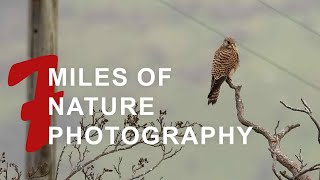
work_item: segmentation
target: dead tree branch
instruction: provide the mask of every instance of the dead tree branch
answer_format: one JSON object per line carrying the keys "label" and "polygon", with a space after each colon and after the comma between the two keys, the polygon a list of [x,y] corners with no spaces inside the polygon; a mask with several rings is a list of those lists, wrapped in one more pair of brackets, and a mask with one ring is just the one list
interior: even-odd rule
{"label": "dead tree branch", "polygon": [[[238,119],[241,124],[247,127],[252,127],[255,132],[262,135],[268,140],[269,150],[274,161],[272,166],[272,170],[278,179],[282,179],[282,177],[291,180],[311,180],[311,177],[306,173],[319,169],[319,164],[309,167],[311,168],[304,169],[291,159],[282,152],[280,145],[281,140],[292,130],[300,126],[300,124],[295,124],[287,126],[278,133],[277,132],[277,128],[279,127],[279,123],[278,123],[274,134],[270,133],[269,131],[258,125],[252,122],[247,120],[244,116],[244,105],[242,99],[240,95],[241,87],[243,86],[237,86],[233,85],[231,81],[227,81],[229,87],[235,90],[235,98],[237,114]],[[302,99],[302,101],[305,106],[305,110],[296,109],[291,107],[287,106],[282,102],[287,108],[297,111],[303,112],[308,114],[314,122],[316,122],[313,117],[311,109]],[[292,174],[292,177],[288,176],[285,171],[278,173],[275,168],[276,162],[280,163],[283,166]],[[317,127],[317,129],[319,124],[315,123]]]}
{"label": "dead tree branch", "polygon": [[312,113],[312,110],[305,100],[301,98],[301,101],[304,106],[304,109],[295,108],[291,106],[288,105],[282,101],[280,101],[281,104],[288,109],[293,111],[300,112],[307,114],[315,125],[318,131],[318,141],[320,145],[320,126],[318,122],[314,117]]}

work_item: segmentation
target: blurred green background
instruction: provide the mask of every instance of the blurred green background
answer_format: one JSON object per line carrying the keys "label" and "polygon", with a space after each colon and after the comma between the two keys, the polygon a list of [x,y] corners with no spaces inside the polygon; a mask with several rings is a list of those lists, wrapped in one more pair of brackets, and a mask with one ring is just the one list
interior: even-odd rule
{"label": "blurred green background", "polygon": [[[133,96],[131,97],[154,96],[154,110],[168,109],[168,121],[187,120],[209,126],[239,126],[236,116],[234,97],[234,93],[227,85],[223,85],[218,102],[214,107],[207,106],[206,98],[210,84],[211,59],[214,52],[221,44],[223,37],[198,24],[173,10],[157,0],[102,0],[88,1],[84,0],[70,1],[60,0],[59,5],[59,67],[84,67],[88,78],[93,78],[95,67],[123,67],[127,69],[128,81],[126,88],[116,87],[99,88],[59,87],[59,90],[65,90],[65,97],[101,96],[110,97]],[[320,36],[310,32],[255,0],[238,1],[234,0],[215,1],[205,0],[183,0],[166,1],[210,26],[234,38],[257,53],[262,55],[320,87],[319,72],[319,60]],[[316,140],[316,129],[309,118],[302,114],[291,112],[280,105],[279,101],[282,100],[293,106],[301,107],[300,98],[305,98],[314,111],[314,116],[320,118],[320,90],[304,84],[238,45],[240,56],[240,67],[234,77],[233,83],[243,85],[242,96],[244,101],[246,117],[272,131],[279,119],[282,127],[288,124],[300,122],[302,126],[289,134],[282,142],[282,150],[293,159],[302,147],[305,161],[310,165],[320,161],[319,154],[320,147]],[[265,180],[276,179],[271,170],[272,163],[265,139],[259,135],[251,133],[248,145],[242,145],[240,137],[236,136],[235,145],[219,145],[217,141],[204,145],[189,145],[177,156],[161,165],[158,169],[146,177],[146,179],[183,179],[187,180],[200,179],[218,179]],[[14,87],[7,87],[7,75],[12,64],[29,58],[27,54],[28,3],[23,0],[1,0],[0,6],[0,151],[6,151],[9,159],[23,166],[24,162],[25,124],[20,119],[20,107],[26,100],[26,83],[24,82]],[[277,1],[265,0],[272,6],[320,33],[320,2],[315,0],[295,0]],[[171,79],[162,87],[142,87],[135,82],[135,74],[143,67],[157,68],[172,67]],[[157,157],[156,153],[147,148],[140,148],[127,153],[104,159],[96,164],[102,168],[116,162],[117,157],[122,155],[126,158],[128,167],[141,156],[147,156],[151,161]],[[62,127],[66,124],[77,124],[79,116],[58,117],[58,122]],[[123,117],[113,117],[109,119],[122,121]],[[62,173],[68,174],[67,162]],[[64,144],[63,139],[59,143],[59,151]],[[145,117],[147,121],[153,117]]]}

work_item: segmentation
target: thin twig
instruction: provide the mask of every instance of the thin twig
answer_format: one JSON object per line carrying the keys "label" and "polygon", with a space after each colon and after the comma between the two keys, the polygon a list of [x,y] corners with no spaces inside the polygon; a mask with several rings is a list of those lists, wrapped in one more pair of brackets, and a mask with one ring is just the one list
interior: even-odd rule
{"label": "thin twig", "polygon": [[304,109],[295,108],[291,106],[288,105],[282,101],[280,101],[281,104],[288,109],[293,111],[300,112],[307,114],[315,125],[318,131],[318,142],[320,145],[320,126],[318,122],[314,117],[312,113],[312,110],[305,100],[301,98],[301,101],[304,106]]}

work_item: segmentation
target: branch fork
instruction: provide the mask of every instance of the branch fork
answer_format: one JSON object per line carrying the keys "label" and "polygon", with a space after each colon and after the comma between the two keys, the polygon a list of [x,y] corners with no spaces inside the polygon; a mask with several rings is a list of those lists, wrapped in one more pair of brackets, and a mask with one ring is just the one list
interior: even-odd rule
{"label": "branch fork", "polygon": [[[299,153],[298,160],[300,163],[299,167],[298,163],[292,160],[282,152],[280,145],[281,141],[290,131],[300,127],[300,124],[296,124],[288,125],[279,132],[277,132],[280,122],[278,121],[277,125],[274,130],[273,134],[264,128],[252,122],[247,120],[244,116],[244,105],[240,95],[240,93],[242,86],[235,86],[230,80],[226,80],[230,88],[235,90],[235,99],[237,114],[238,121],[243,125],[247,127],[252,127],[255,132],[264,136],[268,142],[269,146],[268,150],[270,151],[273,161],[272,170],[277,178],[281,180],[284,178],[290,180],[311,180],[311,177],[306,173],[320,169],[320,164],[317,164],[309,168],[305,169],[306,164],[304,164],[301,156],[301,152]],[[281,101],[281,103],[287,108],[296,111],[302,112],[308,114],[316,126],[319,133],[318,140],[320,144],[320,128],[318,123],[312,115],[312,110],[302,98],[301,100],[304,106],[304,110],[291,107],[287,105]],[[287,175],[286,171],[282,171],[278,172],[276,169],[276,163],[280,163],[284,167],[293,175],[291,176]]]}

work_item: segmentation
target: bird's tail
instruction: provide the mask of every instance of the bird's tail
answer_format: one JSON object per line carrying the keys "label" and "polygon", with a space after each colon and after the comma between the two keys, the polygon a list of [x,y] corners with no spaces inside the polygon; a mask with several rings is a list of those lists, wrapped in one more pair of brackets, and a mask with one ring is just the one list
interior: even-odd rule
{"label": "bird's tail", "polygon": [[220,91],[220,86],[216,88],[212,88],[209,93],[208,96],[208,105],[212,104],[212,105],[216,103],[217,102]]}
{"label": "bird's tail", "polygon": [[212,104],[212,105],[216,103],[217,102],[220,91],[221,84],[226,80],[226,76],[223,76],[218,79],[215,79],[213,75],[212,77],[211,86],[210,91],[207,98],[208,98],[208,105]]}

